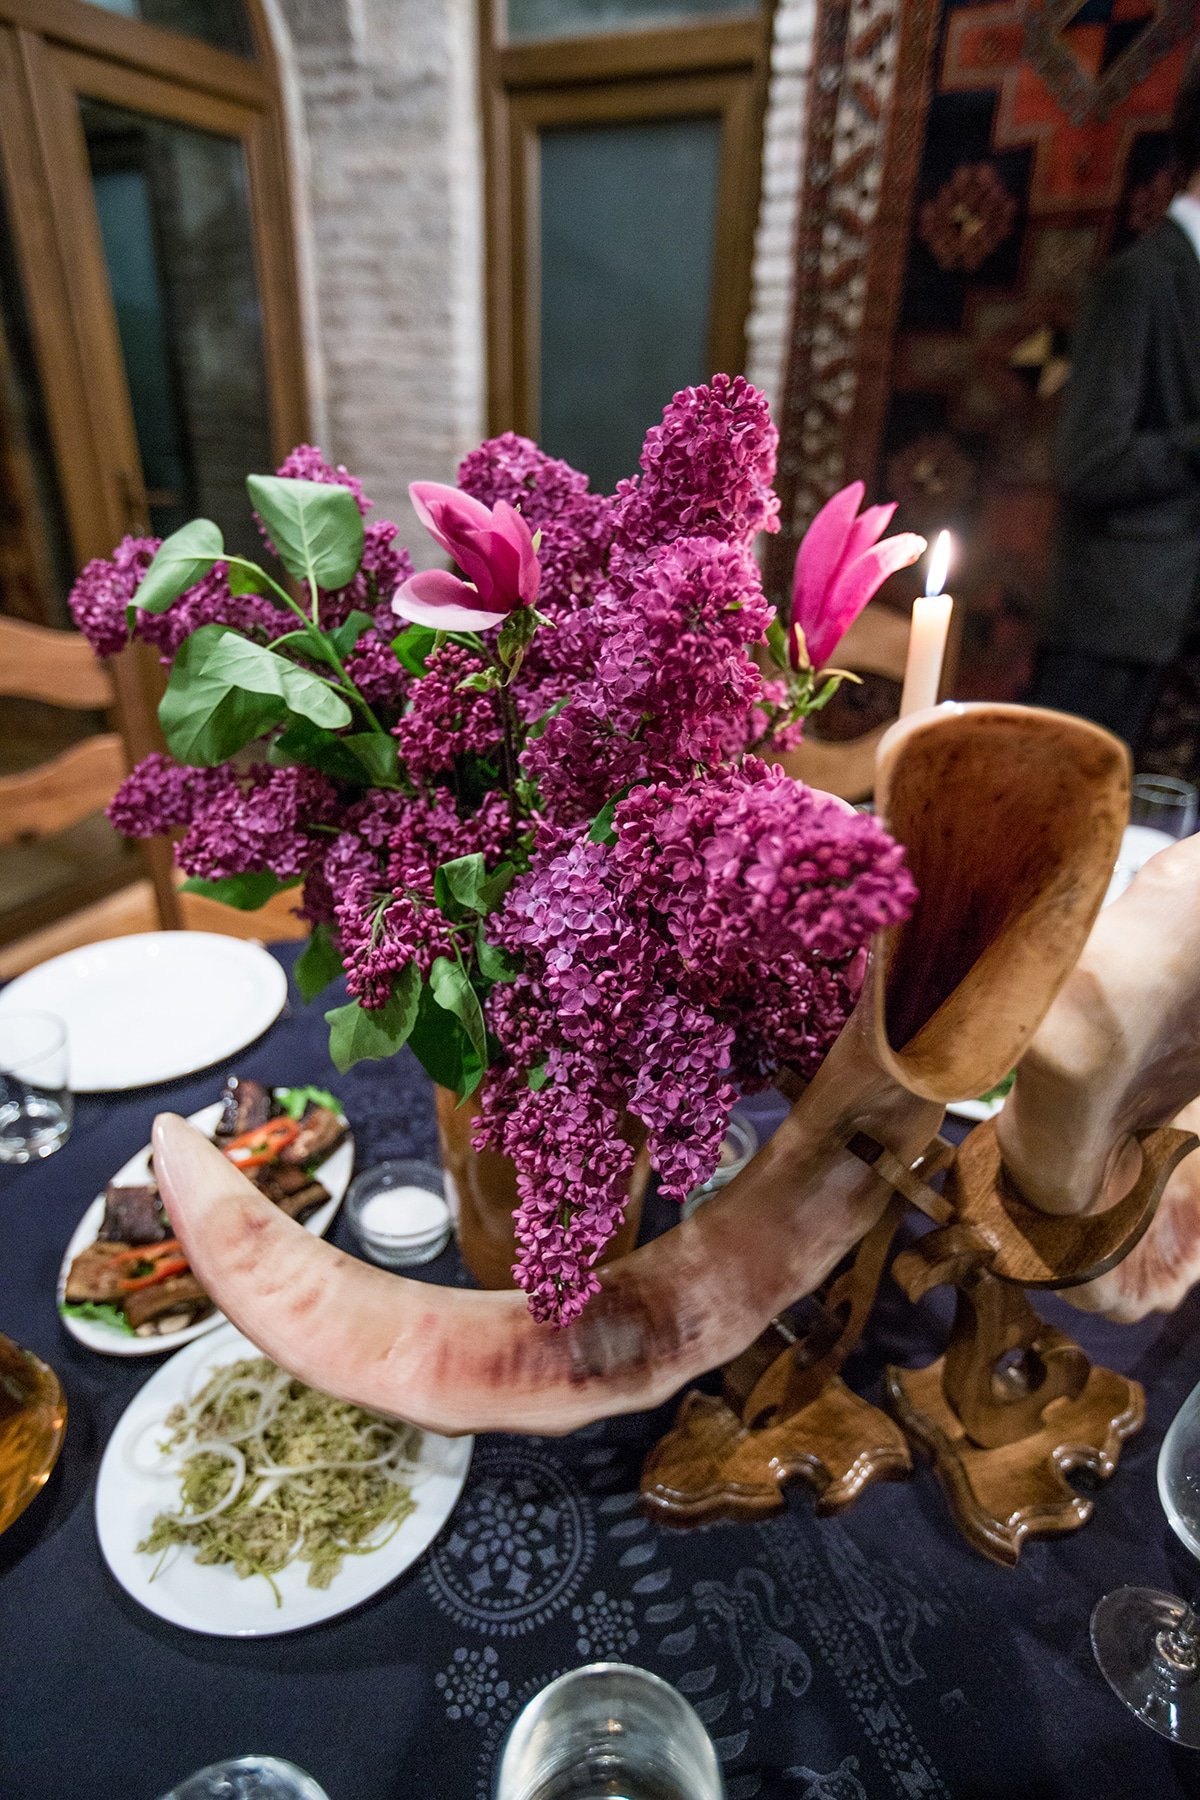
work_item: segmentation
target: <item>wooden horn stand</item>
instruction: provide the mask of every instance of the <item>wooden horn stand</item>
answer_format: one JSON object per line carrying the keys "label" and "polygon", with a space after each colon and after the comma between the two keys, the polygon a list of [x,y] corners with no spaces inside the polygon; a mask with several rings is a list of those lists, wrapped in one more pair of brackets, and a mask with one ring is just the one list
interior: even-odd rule
{"label": "wooden horn stand", "polygon": [[[643,1504],[669,1524],[691,1524],[718,1518],[753,1519],[782,1509],[786,1484],[804,1479],[815,1489],[819,1513],[847,1507],[871,1482],[911,1472],[910,1442],[930,1459],[960,1529],[973,1545],[994,1561],[1015,1564],[1025,1537],[1075,1530],[1090,1517],[1093,1503],[1072,1489],[1067,1475],[1080,1466],[1105,1479],[1113,1473],[1122,1443],[1144,1422],[1140,1384],[1093,1364],[1068,1336],[1037,1318],[1022,1287],[1061,1288],[1083,1284],[1115,1266],[1142,1238],[1173,1168],[1200,1140],[1170,1127],[1136,1134],[1143,1165],[1133,1189],[1106,1212],[1084,1217],[1055,1217],[1031,1208],[1007,1188],[991,1122],[974,1130],[957,1152],[939,1138],[911,1169],[861,1134],[847,1146],[893,1186],[892,1202],[847,1269],[826,1286],[801,1335],[780,1320],[725,1371],[722,1397],[689,1393],[671,1430],[649,1454],[642,1477]],[[937,1226],[896,1257],[891,1272],[911,1301],[944,1283],[957,1290],[956,1316],[947,1352],[923,1370],[887,1369],[885,1412],[852,1393],[837,1372],[862,1336],[906,1202],[916,1207]],[[949,1164],[944,1195],[931,1189],[929,1179]]]}

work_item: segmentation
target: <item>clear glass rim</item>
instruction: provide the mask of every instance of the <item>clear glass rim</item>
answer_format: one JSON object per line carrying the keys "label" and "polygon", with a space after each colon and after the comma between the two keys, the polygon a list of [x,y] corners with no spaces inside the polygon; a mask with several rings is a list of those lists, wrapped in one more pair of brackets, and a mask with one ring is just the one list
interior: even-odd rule
{"label": "clear glass rim", "polygon": [[1164,799],[1174,803],[1200,803],[1200,791],[1195,784],[1174,776],[1162,776],[1149,774],[1135,774],[1131,786],[1131,797],[1135,799],[1150,800]]}

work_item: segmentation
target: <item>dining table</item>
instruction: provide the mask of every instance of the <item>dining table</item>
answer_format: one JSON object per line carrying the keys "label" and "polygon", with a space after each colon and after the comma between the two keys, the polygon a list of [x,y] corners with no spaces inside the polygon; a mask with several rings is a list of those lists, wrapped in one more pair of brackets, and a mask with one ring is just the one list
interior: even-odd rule
{"label": "dining table", "polygon": [[[1015,1568],[990,1563],[960,1537],[931,1470],[869,1487],[849,1510],[822,1518],[803,1483],[788,1489],[784,1511],[762,1521],[676,1529],[645,1516],[638,1497],[641,1465],[676,1407],[600,1421],[564,1437],[479,1435],[463,1495],[430,1549],[407,1572],[358,1609],[296,1634],[241,1639],[200,1635],[155,1618],[113,1581],[98,1548],[93,1505],[100,1454],[126,1406],[163,1360],[99,1355],[69,1337],[55,1308],[56,1271],[81,1213],[167,1110],[187,1114],[214,1100],[230,1071],[275,1085],[312,1083],[337,1093],[352,1127],[359,1170],[390,1156],[438,1158],[432,1084],[409,1052],[335,1073],[323,1016],[338,990],[304,1005],[290,977],[297,945],[272,949],[289,974],[289,1002],[269,1031],[224,1066],[153,1088],[79,1098],[70,1142],[44,1161],[0,1171],[0,1328],[57,1369],[70,1407],[63,1453],[45,1489],[0,1539],[0,1800],[155,1800],[197,1767],[250,1751],[288,1758],[311,1773],[334,1800],[488,1800],[498,1751],[515,1713],[556,1674],[594,1660],[624,1660],[657,1672],[688,1697],[714,1740],[729,1800],[1122,1800],[1200,1796],[1200,1753],[1177,1749],[1127,1713],[1093,1663],[1087,1622],[1099,1597],[1125,1582],[1196,1594],[1200,1570],[1173,1537],[1156,1496],[1155,1461],[1171,1417],[1200,1377],[1200,1296],[1137,1325],[1112,1325],[1039,1295],[1038,1311],[1073,1333],[1091,1356],[1145,1384],[1146,1426],[1125,1445],[1112,1480],[1094,1484],[1094,1517],[1078,1532],[1026,1542]],[[944,1348],[950,1311],[944,1290],[912,1306],[888,1280],[845,1378],[857,1392],[878,1400],[886,1364],[926,1364]],[[771,1091],[740,1102],[761,1137],[780,1119],[785,1103]],[[454,1246],[413,1275],[442,1284],[471,1282]],[[676,1206],[651,1194],[642,1232],[670,1229]],[[355,1251],[341,1218],[332,1241]]]}

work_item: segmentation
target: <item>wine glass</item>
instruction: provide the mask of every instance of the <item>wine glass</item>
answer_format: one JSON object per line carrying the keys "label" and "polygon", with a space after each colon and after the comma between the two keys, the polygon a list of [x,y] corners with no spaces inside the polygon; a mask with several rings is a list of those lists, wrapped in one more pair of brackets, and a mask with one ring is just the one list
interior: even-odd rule
{"label": "wine glass", "polygon": [[1139,773],[1131,784],[1129,823],[1124,831],[1116,865],[1106,900],[1107,904],[1124,892],[1140,869],[1151,857],[1174,841],[1190,836],[1196,830],[1200,792],[1192,783],[1172,777]]}
{"label": "wine glass", "polygon": [[[1107,1594],[1097,1605],[1091,1618],[1091,1640],[1097,1663],[1114,1691],[1145,1724],[1181,1746],[1200,1749],[1200,1617],[1184,1600],[1156,1589],[1126,1586]],[[1157,1465],[1159,1497],[1173,1530],[1192,1554],[1200,1559],[1200,1384],[1182,1405],[1164,1440]]]}

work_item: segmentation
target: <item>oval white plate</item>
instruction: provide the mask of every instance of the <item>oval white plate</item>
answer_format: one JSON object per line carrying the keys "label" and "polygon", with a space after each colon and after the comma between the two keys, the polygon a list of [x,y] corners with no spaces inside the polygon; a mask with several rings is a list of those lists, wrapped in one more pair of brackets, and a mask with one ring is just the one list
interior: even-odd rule
{"label": "oval white plate", "polygon": [[[169,1335],[141,1337],[126,1334],[102,1322],[61,1315],[65,1330],[91,1350],[118,1356],[163,1355],[215,1330],[225,1323],[224,1315],[215,1309],[208,1317]],[[305,1229],[323,1237],[332,1224],[347,1189],[354,1165],[354,1141],[350,1136],[316,1169],[316,1176],[330,1192],[330,1198],[305,1221]],[[57,1279],[56,1304],[61,1307],[65,1298],[67,1276],[73,1259],[96,1240],[104,1210],[103,1194],[86,1209],[67,1246]],[[122,1185],[137,1185],[148,1180],[150,1152],[148,1144],[117,1171],[112,1180]],[[208,1135],[215,1129],[222,1105],[218,1101],[190,1116],[189,1122]]]}
{"label": "oval white plate", "polygon": [[193,931],[165,931],[118,938],[69,951],[16,978],[0,995],[0,1009],[51,1011],[67,1024],[70,1087],[77,1092],[112,1092],[171,1080],[220,1062],[258,1037],[276,1019],[287,998],[287,978],[281,966],[263,947],[246,940]]}
{"label": "oval white plate", "polygon": [[293,1631],[317,1624],[357,1606],[396,1579],[422,1555],[450,1515],[463,1489],[475,1440],[423,1434],[420,1462],[423,1473],[414,1488],[415,1509],[387,1542],[371,1554],[348,1556],[327,1590],[307,1586],[308,1564],[294,1561],[275,1578],[283,1600],[278,1607],[268,1582],[259,1577],[239,1578],[230,1565],[198,1565],[189,1547],[171,1554],[154,1577],[158,1557],[136,1551],[159,1512],[178,1504],[179,1475],[148,1473],[155,1459],[153,1429],[179,1400],[198,1391],[216,1367],[261,1353],[230,1324],[221,1332],[178,1353],[149,1379],[119,1420],[102,1458],[96,1491],[96,1523],[101,1550],[114,1577],[134,1600],[160,1617],[184,1628],[215,1636],[254,1637]]}

